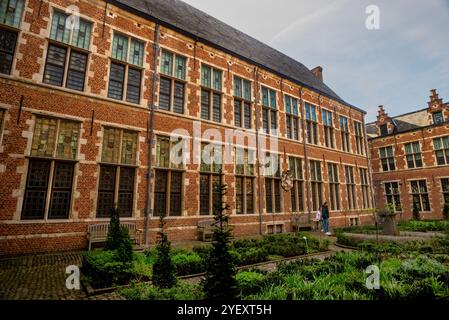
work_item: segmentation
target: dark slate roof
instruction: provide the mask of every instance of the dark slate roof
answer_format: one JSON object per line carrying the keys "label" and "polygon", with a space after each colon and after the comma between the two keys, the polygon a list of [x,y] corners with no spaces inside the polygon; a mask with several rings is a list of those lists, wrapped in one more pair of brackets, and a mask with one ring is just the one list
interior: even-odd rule
{"label": "dark slate roof", "polygon": [[285,78],[312,89],[322,94],[363,112],[364,111],[346,102],[312,73],[309,69],[299,62],[240,31],[197,9],[184,2],[177,0],[108,0],[108,2],[130,11],[161,23],[180,32],[232,54],[264,68]]}

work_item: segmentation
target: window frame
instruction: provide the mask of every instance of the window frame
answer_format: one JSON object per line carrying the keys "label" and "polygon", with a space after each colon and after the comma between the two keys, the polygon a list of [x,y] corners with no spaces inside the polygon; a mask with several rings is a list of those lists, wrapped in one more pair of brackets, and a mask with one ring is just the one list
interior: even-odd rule
{"label": "window frame", "polygon": [[[284,94],[285,111],[286,121],[286,133],[287,138],[292,140],[299,141],[300,139],[300,119],[299,114],[300,102],[297,98],[287,94]],[[296,105],[296,114],[295,111],[295,103]]]}
{"label": "window frame", "polygon": [[[433,147],[434,149],[437,166],[442,166],[449,165],[449,136],[442,136],[433,139]],[[437,142],[438,140],[441,147],[437,149],[437,147],[436,140]],[[440,159],[444,159],[444,163],[440,161]],[[442,156],[438,156],[438,154],[441,154],[442,152]],[[447,141],[446,145],[445,147],[445,141]]]}
{"label": "window frame", "polygon": [[350,119],[345,116],[341,115],[339,116],[340,124],[340,129],[341,147],[343,152],[347,152],[350,153],[351,151],[350,131],[349,124],[349,120]]}
{"label": "window frame", "polygon": [[443,178],[445,177],[441,178],[440,179],[441,188],[443,203],[443,208],[446,203],[449,203],[449,178]]}
{"label": "window frame", "polygon": [[[220,69],[213,66],[202,63],[201,65],[200,72],[200,120],[210,121],[216,123],[223,123],[223,88],[224,70]],[[203,117],[203,107],[205,104],[203,101],[203,93],[208,93],[208,118]],[[219,121],[214,120],[214,111],[216,110],[214,104],[214,97],[218,95],[219,101]],[[210,83],[209,87],[203,83],[203,68],[206,69],[206,68],[210,70],[209,79]],[[220,75],[220,87],[218,90],[215,86],[214,76],[217,71]]]}
{"label": "window frame", "polygon": [[[252,93],[252,89],[253,85],[251,81],[235,75],[233,77],[233,102],[234,114],[234,126],[245,129],[253,129],[253,110]],[[236,91],[236,81],[239,81],[241,84],[241,95],[239,96]],[[250,93],[249,99],[245,95],[245,85],[249,83],[249,95]],[[237,123],[237,114],[236,109],[237,107],[240,114],[240,124]],[[247,112],[247,107],[249,107],[249,115]],[[249,125],[246,124],[249,122]]]}
{"label": "window frame", "polygon": [[[388,181],[383,183],[384,187],[383,190],[387,205],[391,203],[394,207],[395,212],[403,212],[403,208],[402,204],[401,197],[400,183],[397,181]],[[390,202],[389,200],[390,199],[394,202]],[[389,188],[386,187],[389,185]],[[387,191],[390,190],[390,192]]]}
{"label": "window frame", "polygon": [[[279,118],[278,112],[277,91],[264,85],[260,86],[261,99],[261,103],[262,111],[261,109],[262,125],[262,131],[264,134],[278,136],[278,116]],[[266,102],[265,97],[264,92],[266,92]],[[274,101],[272,100],[274,94]],[[266,121],[266,127],[264,126]]]}
{"label": "window frame", "polygon": [[[201,148],[199,174],[200,182],[198,186],[199,188],[199,212],[198,210],[200,216],[210,216],[214,215],[214,198],[218,193],[214,185],[214,179],[218,179],[223,184],[224,175],[223,168],[224,170],[223,157],[224,153],[222,144],[205,141],[201,141]],[[208,181],[208,188],[207,192],[208,200],[208,204],[207,208],[208,214],[202,213],[202,208],[201,195],[206,194],[201,192],[201,177],[207,177]],[[203,153],[205,147],[209,147],[209,158],[211,163],[203,163]],[[220,158],[221,164],[215,162],[215,151],[219,149],[219,153],[216,156]]]}
{"label": "window frame", "polygon": [[[114,30],[111,43],[109,61],[108,75],[107,96],[110,99],[136,105],[140,105],[143,99],[143,93],[142,86],[144,75],[145,69],[145,65],[146,47],[147,43],[145,41],[135,37],[127,35],[118,31]],[[121,85],[121,95],[120,99],[112,96],[111,91],[111,78],[112,74],[111,72],[113,64],[124,68],[123,79]],[[125,37],[127,40],[126,61],[121,60],[113,57],[113,50],[114,40],[115,36],[120,37]],[[140,73],[139,86],[133,85],[133,87],[138,88],[139,92],[138,97],[138,101],[130,101],[128,96],[129,96],[130,69]],[[130,52],[133,41],[140,43],[143,46],[142,51],[142,65],[134,64],[130,62]]]}
{"label": "window frame", "polygon": [[[380,165],[382,169],[383,172],[388,172],[396,170],[396,163],[394,155],[394,150],[393,146],[387,146],[379,148],[379,153]],[[391,155],[388,155],[388,150],[390,150],[391,148]],[[384,150],[385,156],[382,156],[382,150]],[[385,169],[387,166],[387,170]]]}
{"label": "window frame", "polygon": [[[67,119],[43,115],[34,115],[35,119],[34,123],[30,154],[26,157],[28,160],[27,174],[21,211],[21,220],[25,221],[34,220],[44,221],[53,220],[70,220],[72,212],[73,196],[75,184],[75,177],[77,168],[79,148],[81,136],[81,122],[71,119]],[[42,217],[27,217],[25,210],[27,198],[27,190],[35,188],[28,185],[30,180],[31,169],[32,163],[37,162],[48,163],[48,170],[46,178],[46,186],[44,202],[45,200]],[[61,164],[68,164],[72,166],[70,188],[64,188],[70,192],[69,201],[67,208],[67,213],[65,217],[50,217],[51,209],[53,201],[53,197],[55,189],[62,189],[55,186],[56,167]],[[54,145],[52,146],[51,155],[45,155],[33,154],[34,139],[36,139],[36,125],[39,119],[43,119],[52,120],[56,122],[54,129]],[[59,140],[61,136],[61,122],[76,124],[77,126],[76,148],[71,150],[75,150],[75,154],[70,158],[66,158],[58,156],[58,150]],[[48,138],[45,142],[48,143]]]}
{"label": "window frame", "polygon": [[330,210],[335,211],[341,211],[340,186],[339,172],[338,167],[340,166],[336,163],[328,162],[328,171],[329,189],[330,201],[331,207],[330,205]]}
{"label": "window frame", "polygon": [[[235,156],[235,164],[234,169],[235,174],[234,178],[235,182],[235,198],[236,200],[235,211],[237,215],[251,215],[256,213],[255,206],[255,179],[256,175],[255,168],[256,167],[255,160],[255,150],[246,148],[236,147],[234,148]],[[237,179],[242,179],[242,208],[241,212],[238,212],[237,207]],[[240,152],[243,152],[243,164],[239,164],[237,160]],[[248,201],[252,201],[252,212],[248,212]],[[251,181],[251,192],[248,192],[247,181]],[[242,165],[243,172],[239,171],[237,165]],[[254,163],[251,162],[253,158]]]}
{"label": "window frame", "polygon": [[[265,152],[264,163],[264,175],[263,173],[264,180],[265,202],[265,212],[268,214],[277,214],[282,212],[283,208],[282,194],[281,187],[281,174],[280,170],[281,166],[281,159],[279,154],[273,153]],[[267,189],[268,184],[271,190],[270,194],[271,198],[270,201],[272,209],[268,210],[268,198],[269,200]],[[273,173],[271,162],[276,156],[277,160],[277,168],[274,168],[275,172]],[[267,169],[269,167],[272,169]]]}
{"label": "window frame", "polygon": [[[443,111],[436,111],[438,112],[433,112],[432,115],[433,124],[436,125],[443,124],[445,121]],[[439,121],[437,117],[436,119],[436,115],[439,115],[441,117]]]}
{"label": "window frame", "polygon": [[321,165],[321,161],[317,160],[309,160],[310,180],[311,192],[312,208],[313,212],[318,210],[322,204],[323,200],[323,174]]}
{"label": "window frame", "polygon": [[[73,44],[74,31],[74,27],[67,29],[68,35],[67,42],[55,40],[49,36],[47,40],[47,46],[46,57],[42,79],[42,83],[53,86],[81,92],[85,92],[91,54],[90,50],[93,40],[93,34],[94,22],[83,18],[79,18],[82,22],[90,26],[90,30],[88,48],[78,47]],[[65,51],[64,66],[56,66],[62,69],[62,76],[61,83],[59,84],[49,82],[46,78],[49,66],[53,65],[49,60],[51,46]],[[74,87],[70,87],[69,79],[69,75],[71,72],[76,73],[76,72],[81,73],[81,71],[71,68],[72,57],[74,53],[85,57],[85,61],[82,82],[82,88],[80,89]],[[66,21],[70,17],[68,14],[58,9],[53,8],[51,18],[51,26],[56,13],[65,16]]]}
{"label": "window frame", "polygon": [[368,169],[366,168],[359,168],[360,182],[362,193],[362,209],[367,209],[371,208],[371,203],[370,199],[369,188]]}
{"label": "window frame", "polygon": [[[305,211],[304,200],[304,186],[303,163],[303,158],[297,157],[289,156],[289,167],[290,173],[292,180],[292,186],[290,193],[291,211],[295,213],[302,213]],[[293,170],[292,170],[292,161],[293,163]]]}
{"label": "window frame", "polygon": [[[418,209],[419,207],[419,212],[430,212],[432,211],[431,202],[430,204],[429,190],[427,186],[427,180],[423,179],[420,179],[416,180],[410,180],[410,188],[412,199],[412,210],[416,201],[416,197],[419,197],[419,202]],[[428,205],[428,210],[422,210],[424,209],[423,204],[425,203],[429,204]],[[423,185],[425,189],[424,193],[421,189]],[[417,188],[415,190],[413,186],[413,185],[416,184]],[[428,201],[423,201],[424,198],[428,199],[426,200]],[[413,191],[418,189],[418,192]]]}
{"label": "window frame", "polygon": [[363,128],[363,124],[361,122],[354,120],[353,120],[355,136],[356,146],[356,154],[361,155],[365,155],[364,132]]}
{"label": "window frame", "polygon": [[[186,96],[187,92],[186,88],[188,81],[187,82],[188,61],[188,57],[182,55],[164,48],[162,48],[160,56],[160,75],[158,95],[158,110],[161,110],[178,114],[186,114],[186,104],[187,98]],[[168,98],[169,102],[168,110],[164,108],[161,108],[161,80],[164,79],[170,82],[170,93]],[[182,108],[182,113],[175,110],[175,84],[179,84],[183,87]],[[163,54],[170,54],[172,57],[171,75],[162,72]],[[177,77],[175,72],[176,64],[178,58],[185,59],[185,63],[184,78]]]}
{"label": "window frame", "polygon": [[357,208],[356,189],[355,191],[356,187],[354,176],[354,168],[353,166],[345,165],[345,178],[347,195],[348,205],[348,209],[351,210],[356,210]]}
{"label": "window frame", "polygon": [[[318,123],[317,106],[307,102],[304,103],[305,115],[306,129],[307,143],[310,144],[314,145],[318,145],[319,140],[318,133]],[[314,111],[312,114],[312,110]],[[309,111],[306,110],[309,109]]]}
{"label": "window frame", "polygon": [[322,114],[324,133],[324,138],[325,146],[332,149],[335,149],[334,127],[333,121],[334,119],[334,112],[322,108],[321,112]]}
{"label": "window frame", "polygon": [[[424,165],[422,155],[421,146],[419,142],[420,141],[412,141],[414,142],[405,143],[404,146],[404,150],[405,160],[407,164],[407,168],[409,169],[422,168]],[[411,167],[409,157],[411,157],[413,165]],[[418,145],[418,151],[415,151],[415,150],[414,146]],[[409,154],[407,150],[409,148],[406,146],[410,146],[410,148],[411,152]],[[418,161],[420,161],[420,165],[418,165]],[[416,158],[419,156],[419,159]]]}

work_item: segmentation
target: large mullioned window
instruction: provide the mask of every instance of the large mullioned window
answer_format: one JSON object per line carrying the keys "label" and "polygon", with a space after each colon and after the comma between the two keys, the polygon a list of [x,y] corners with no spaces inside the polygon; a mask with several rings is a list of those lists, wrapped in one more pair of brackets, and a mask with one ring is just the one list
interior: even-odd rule
{"label": "large mullioned window", "polygon": [[399,183],[397,182],[384,182],[386,200],[387,204],[393,204],[396,213],[397,212],[402,211],[402,206],[400,196]]}
{"label": "large mullioned window", "polygon": [[164,50],[162,51],[161,66],[161,73],[159,89],[159,104],[158,108],[162,110],[171,111],[175,113],[184,114],[185,93],[186,67],[187,59],[184,57]]}
{"label": "large mullioned window", "polygon": [[349,125],[348,118],[344,117],[345,116],[340,116],[340,130],[341,134],[342,150],[348,152],[350,152],[350,140]]}
{"label": "large mullioned window", "polygon": [[364,130],[362,125],[363,124],[357,121],[354,121],[355,136],[356,148],[356,153],[360,155],[364,155],[365,154],[364,139]]}
{"label": "large mullioned window", "polygon": [[222,71],[218,69],[206,65],[202,65],[201,70],[201,119],[208,120],[220,123],[222,120]]}
{"label": "large mullioned window", "polygon": [[235,180],[236,198],[236,214],[250,214],[254,213],[254,192],[255,170],[254,171],[255,163],[255,151],[241,148],[236,148]]}
{"label": "large mullioned window", "polygon": [[131,37],[126,36],[119,33],[114,33],[111,58],[108,94],[108,97],[117,100],[124,100],[131,103],[139,104],[141,95],[141,81],[143,69],[144,53],[144,42]]}
{"label": "large mullioned window", "polygon": [[285,95],[286,118],[286,122],[287,138],[297,140],[299,140],[299,123],[298,104],[298,100],[295,98]]}
{"label": "large mullioned window", "polygon": [[384,171],[394,171],[395,169],[395,162],[394,157],[393,148],[394,147],[391,146],[387,147],[379,148],[380,160],[383,172]]}
{"label": "large mullioned window", "polygon": [[277,213],[281,212],[281,184],[280,163],[280,159],[279,155],[266,153],[265,157],[264,166],[265,164],[264,171],[265,189],[266,213]]}
{"label": "large mullioned window", "polygon": [[219,187],[222,180],[223,168],[223,159],[222,146],[217,144],[209,143],[202,143],[201,148],[200,182],[200,215],[210,215],[214,214],[215,206],[216,204],[221,203],[221,196]]}
{"label": "large mullioned window", "polygon": [[135,176],[136,166],[138,132],[124,130],[119,128],[105,127],[103,131],[103,136],[102,155],[101,159],[97,206],[97,217],[110,217],[110,209],[117,206],[120,216],[127,217],[131,217],[133,213]]}
{"label": "large mullioned window", "polygon": [[306,122],[307,140],[308,143],[318,145],[317,121],[316,106],[311,105],[307,103],[305,103]]}
{"label": "large mullioned window", "polygon": [[340,210],[340,188],[338,172],[338,165],[334,163],[328,163],[328,175],[329,179],[330,201],[330,206],[331,210]]}
{"label": "large mullioned window", "polygon": [[302,158],[289,157],[289,165],[290,173],[292,178],[293,186],[290,191],[291,195],[291,206],[292,212],[300,212],[304,211],[304,195],[303,197],[304,183],[302,165]]}
{"label": "large mullioned window", "polygon": [[92,24],[84,19],[79,19],[79,28],[74,25],[70,28],[68,23],[69,15],[58,11],[54,11],[51,26],[46,62],[43,79],[43,82],[49,84],[57,86],[64,86],[67,88],[79,91],[84,91],[89,49],[91,40]]}
{"label": "large mullioned window", "polygon": [[420,212],[421,211],[430,211],[430,204],[428,192],[426,182],[426,180],[418,180],[416,181],[412,181],[410,182],[413,202],[413,206],[417,206]]}
{"label": "large mullioned window", "polygon": [[413,143],[408,143],[404,145],[407,164],[408,168],[410,169],[415,168],[419,168],[423,166],[423,164],[420,146],[419,142],[411,142]]}
{"label": "large mullioned window", "polygon": [[251,96],[252,98],[251,89],[251,82],[236,76],[234,76],[234,122],[235,126],[244,128],[249,129],[252,127],[252,123]]}
{"label": "large mullioned window", "polygon": [[80,124],[73,121],[53,118],[41,117],[36,118],[30,157],[22,213],[22,219],[67,219],[69,215],[72,193],[72,187],[78,143],[80,131]]}
{"label": "large mullioned window", "polygon": [[434,139],[434,143],[435,155],[437,160],[437,164],[440,165],[448,165],[449,163],[449,136],[445,136],[447,137],[442,137]]}
{"label": "large mullioned window", "polygon": [[312,204],[312,208],[314,211],[318,210],[323,202],[322,187],[322,177],[321,162],[313,160],[309,160],[310,172],[311,190]]}
{"label": "large mullioned window", "polygon": [[335,147],[334,138],[333,117],[332,112],[323,109],[322,112],[323,123],[324,129],[324,134],[325,146],[329,148],[333,148]]}
{"label": "large mullioned window", "polygon": [[[156,142],[156,160],[154,198],[154,214],[157,216],[163,215],[168,216],[182,216],[182,204],[184,168],[184,160],[182,152],[183,148],[180,148],[179,143],[184,143],[181,139],[173,141],[168,137],[164,136],[158,136]],[[177,154],[175,151],[177,146]]]}
{"label": "large mullioned window", "polygon": [[276,91],[263,86],[261,87],[262,94],[262,122],[263,132],[267,134],[271,134],[276,135],[277,133],[277,104]]}
{"label": "large mullioned window", "polygon": [[360,168],[361,190],[362,188],[362,207],[365,209],[370,208],[370,202],[369,189],[368,170],[364,168]]}
{"label": "large mullioned window", "polygon": [[346,185],[349,209],[355,209],[356,205],[355,189],[354,172],[354,168],[350,166],[345,166]]}

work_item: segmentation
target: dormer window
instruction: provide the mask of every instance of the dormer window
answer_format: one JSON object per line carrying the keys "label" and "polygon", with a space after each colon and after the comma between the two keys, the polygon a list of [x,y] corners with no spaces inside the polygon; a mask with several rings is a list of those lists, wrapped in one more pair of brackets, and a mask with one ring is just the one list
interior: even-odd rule
{"label": "dormer window", "polygon": [[381,136],[388,135],[388,128],[387,124],[384,124],[380,126],[380,132]]}
{"label": "dormer window", "polygon": [[440,124],[444,122],[444,119],[442,111],[437,112],[433,113],[433,122],[435,125]]}

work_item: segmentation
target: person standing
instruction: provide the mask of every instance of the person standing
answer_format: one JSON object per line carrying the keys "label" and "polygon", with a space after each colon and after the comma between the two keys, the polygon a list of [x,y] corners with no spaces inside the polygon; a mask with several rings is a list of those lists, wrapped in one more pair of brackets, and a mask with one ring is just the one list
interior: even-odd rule
{"label": "person standing", "polygon": [[322,206],[322,210],[321,212],[323,224],[323,232],[327,235],[331,235],[331,233],[329,231],[329,209],[326,201]]}

